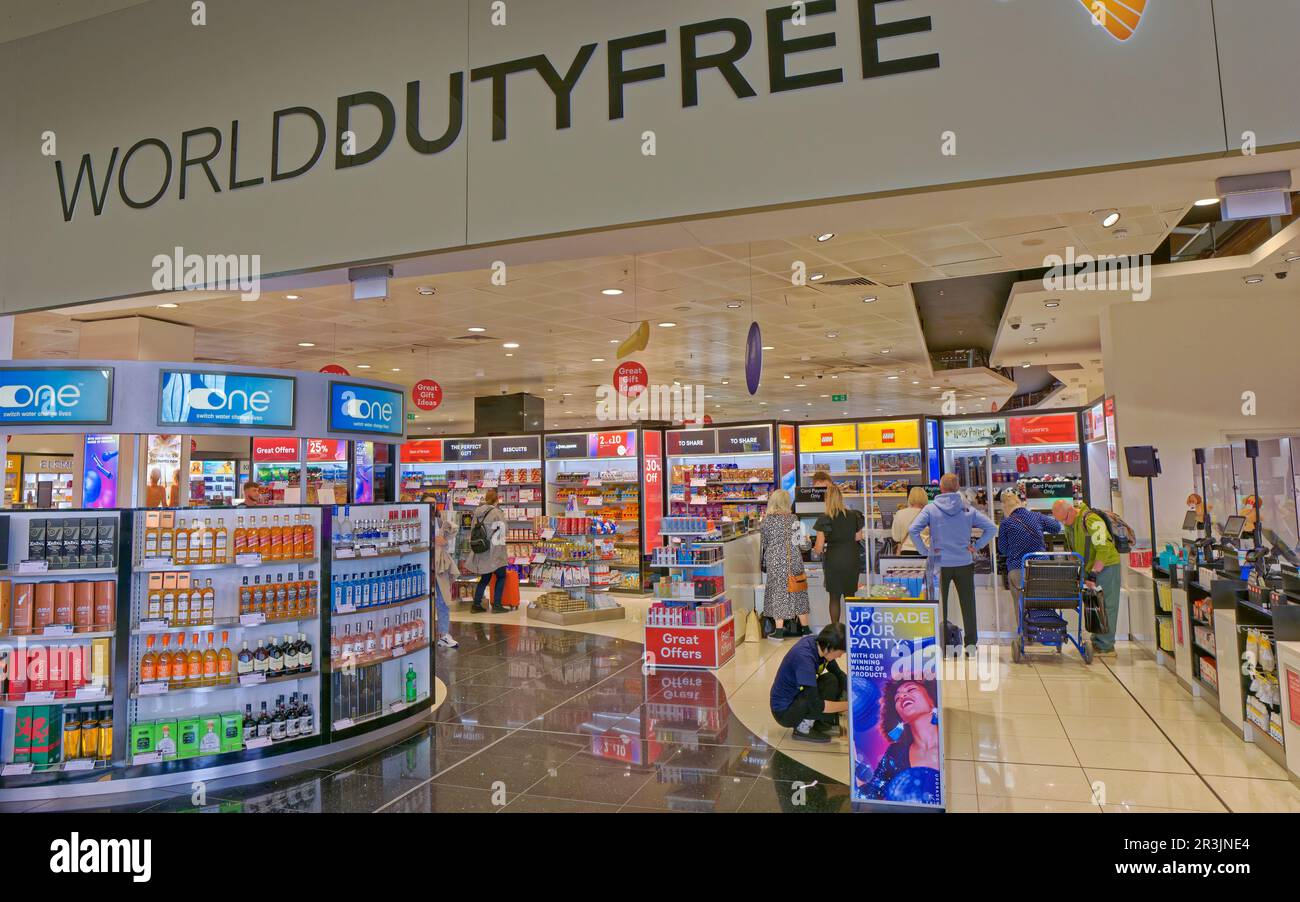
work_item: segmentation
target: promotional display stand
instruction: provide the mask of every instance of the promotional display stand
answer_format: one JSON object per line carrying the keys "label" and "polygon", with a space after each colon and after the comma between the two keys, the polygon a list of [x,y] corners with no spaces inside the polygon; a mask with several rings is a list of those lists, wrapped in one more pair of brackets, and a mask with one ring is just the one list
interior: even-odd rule
{"label": "promotional display stand", "polygon": [[727,663],[735,653],[736,629],[731,603],[728,599],[723,575],[726,547],[724,543],[708,541],[717,534],[710,522],[697,517],[665,517],[662,533],[668,542],[651,555],[651,567],[668,570],[667,574],[655,582],[653,604],[647,613],[645,647],[647,659],[659,667],[694,669],[715,669]]}
{"label": "promotional display stand", "polygon": [[609,592],[616,579],[616,570],[610,565],[617,557],[617,523],[587,515],[580,511],[575,495],[566,516],[549,517],[533,550],[531,575],[533,582],[547,590],[531,602],[526,610],[527,618],[562,625],[567,625],[624,618],[627,612],[610,598]]}

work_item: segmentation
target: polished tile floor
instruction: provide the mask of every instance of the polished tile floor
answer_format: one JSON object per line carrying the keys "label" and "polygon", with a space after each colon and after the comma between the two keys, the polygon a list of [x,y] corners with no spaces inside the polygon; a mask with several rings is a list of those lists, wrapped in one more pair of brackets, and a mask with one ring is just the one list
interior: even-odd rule
{"label": "polished tile floor", "polygon": [[[588,811],[627,812],[847,812],[849,769],[847,740],[813,748],[797,742],[769,716],[766,693],[789,642],[741,643],[733,660],[715,673],[668,671],[641,673],[641,602],[628,600],[628,619],[566,630],[536,626],[522,615],[456,615],[453,629],[462,647],[437,652],[443,697],[417,733],[380,750],[320,769],[207,783],[204,798],[193,798],[190,786],[98,802],[93,811],[531,812]],[[1017,812],[1300,811],[1300,791],[1282,768],[1220,723],[1216,709],[1188,695],[1167,670],[1121,644],[1120,658],[1084,667],[1076,655],[1040,655],[1021,665],[1002,662],[983,680],[950,674],[942,686],[949,810],[956,812]],[[49,812],[74,807],[46,801],[25,808]]]}

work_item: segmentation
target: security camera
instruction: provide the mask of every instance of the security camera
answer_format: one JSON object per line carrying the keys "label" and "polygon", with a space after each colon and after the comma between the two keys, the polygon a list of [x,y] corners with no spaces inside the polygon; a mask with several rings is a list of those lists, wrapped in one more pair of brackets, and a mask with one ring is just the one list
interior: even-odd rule
{"label": "security camera", "polygon": [[824,378],[824,374],[820,373],[819,372],[816,376],[817,380],[821,380]]}
{"label": "security camera", "polygon": [[1287,279],[1288,275],[1288,271],[1280,271],[1275,274],[1276,279],[1281,280]]}
{"label": "security camera", "polygon": [[1021,327],[1021,322],[1017,320],[1012,320],[1009,324],[1013,330],[1019,330]]}

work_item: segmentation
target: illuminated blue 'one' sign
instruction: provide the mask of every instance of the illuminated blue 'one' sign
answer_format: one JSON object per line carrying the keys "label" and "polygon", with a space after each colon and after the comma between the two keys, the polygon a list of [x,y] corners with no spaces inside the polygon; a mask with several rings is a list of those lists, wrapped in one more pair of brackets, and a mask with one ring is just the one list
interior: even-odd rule
{"label": "illuminated blue 'one' sign", "polygon": [[329,431],[402,436],[404,432],[404,394],[399,391],[352,383],[331,382],[329,392]]}
{"label": "illuminated blue 'one' sign", "polygon": [[0,369],[0,423],[14,426],[59,424],[64,425],[98,425],[111,423],[113,370],[109,368]]}
{"label": "illuminated blue 'one' sign", "polygon": [[238,426],[271,429],[290,429],[294,427],[295,379],[291,377],[164,370],[161,374],[159,421],[160,426],[200,426],[215,427]]}

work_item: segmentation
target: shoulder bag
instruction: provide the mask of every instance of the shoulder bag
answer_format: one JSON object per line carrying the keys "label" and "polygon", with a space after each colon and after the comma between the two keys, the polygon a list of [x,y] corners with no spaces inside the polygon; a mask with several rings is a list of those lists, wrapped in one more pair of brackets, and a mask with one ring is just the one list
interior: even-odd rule
{"label": "shoulder bag", "polygon": [[794,573],[794,550],[792,536],[786,542],[788,561],[787,592],[791,594],[808,591],[808,586],[807,572]]}

